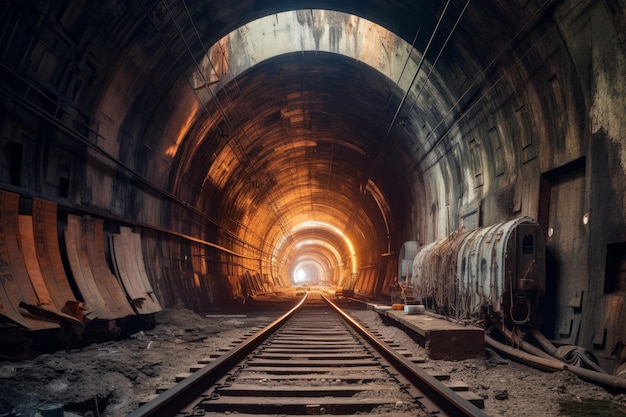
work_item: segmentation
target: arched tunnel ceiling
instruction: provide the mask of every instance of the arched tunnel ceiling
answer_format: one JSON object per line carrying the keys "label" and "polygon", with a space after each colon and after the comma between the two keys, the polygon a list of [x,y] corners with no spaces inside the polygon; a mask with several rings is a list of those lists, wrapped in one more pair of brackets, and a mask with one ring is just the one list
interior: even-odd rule
{"label": "arched tunnel ceiling", "polygon": [[[229,96],[228,109],[224,109],[227,119],[234,111],[255,116],[243,119],[235,114],[230,120],[233,131],[229,133],[220,150],[217,145],[223,133],[217,129],[209,129],[182,171],[197,182],[192,187],[200,189],[202,196],[232,216],[240,215],[239,224],[268,224],[261,236],[272,247],[283,234],[290,235],[295,226],[306,221],[317,221],[333,224],[340,232],[350,234],[362,247],[382,238],[382,244],[386,248],[390,207],[401,207],[406,204],[402,190],[408,189],[406,171],[410,169],[410,152],[402,142],[390,137],[384,140],[386,108],[394,85],[373,69],[337,54],[295,53],[278,57],[255,66],[217,94],[218,99]],[[245,127],[236,128],[240,119]]]}
{"label": "arched tunnel ceiling", "polygon": [[[76,37],[91,56],[99,55],[98,80],[84,100],[91,113],[99,115],[98,133],[105,139],[96,145],[137,171],[150,185],[212,219],[225,234],[206,234],[237,251],[234,240],[248,244],[258,258],[284,264],[290,256],[279,242],[299,243],[298,227],[316,222],[330,226],[331,234],[323,228],[307,227],[314,238],[334,245],[341,259],[352,259],[347,271],[354,272],[362,258],[367,265],[382,254],[397,250],[415,225],[415,204],[432,203],[440,223],[446,212],[434,206],[450,195],[462,195],[466,202],[473,199],[473,187],[468,186],[473,163],[493,169],[482,154],[471,155],[459,121],[483,105],[487,114],[516,94],[511,87],[498,88],[493,100],[480,101],[502,80],[524,79],[553,52],[560,39],[551,18],[552,1],[497,2],[475,1],[324,1],[318,2],[145,0],[124,4],[113,1],[53,7],[69,36]],[[505,143],[500,152],[511,161],[517,145]],[[90,181],[106,188],[107,182],[88,172]],[[137,203],[143,216],[150,217],[148,204]],[[96,197],[92,203],[106,206],[105,197]],[[172,220],[171,229],[188,229]],[[485,175],[485,189],[491,175]]]}
{"label": "arched tunnel ceiling", "polygon": [[[221,8],[218,1],[203,5],[163,1],[156,4],[150,18],[161,40],[174,55],[180,50],[188,67],[182,73],[189,85],[175,94],[192,95],[178,111],[180,122],[172,154],[175,158],[169,187],[222,224],[237,224],[236,236],[260,249],[266,258],[286,239],[292,240],[297,225],[312,221],[328,224],[347,237],[357,251],[369,251],[368,258],[387,251],[393,238],[396,248],[403,238],[397,229],[408,221],[410,203],[418,199],[423,174],[440,155],[433,152],[443,136],[449,135],[468,97],[474,96],[484,75],[479,69],[489,67],[482,62],[495,56],[483,48],[475,48],[475,42],[489,42],[489,51],[501,50],[512,28],[502,26],[499,39],[482,31],[483,40],[473,32],[481,21],[493,16],[493,25],[503,25],[505,14],[518,11],[519,5],[506,10],[502,4],[487,10],[476,3],[463,2],[400,4],[369,3],[357,6],[339,2],[299,10],[298,3],[258,3],[250,10],[246,2]],[[532,22],[536,8],[528,2],[523,8],[528,17],[516,29]],[[224,17],[238,9],[242,12],[236,19]],[[220,40],[214,37],[230,29],[235,30]],[[315,237],[331,242],[321,231]],[[279,265],[290,255],[280,253]],[[268,14],[293,9],[290,13]],[[348,267],[354,273],[358,265]]]}
{"label": "arched tunnel ceiling", "polygon": [[[429,91],[435,83],[417,71],[420,65],[428,66],[410,45],[381,27],[352,15],[322,10],[300,10],[259,19],[241,27],[212,46],[190,77],[195,96],[202,104],[195,122],[177,150],[178,159],[182,162],[172,184],[181,184],[181,173],[211,206],[220,210],[212,216],[228,213],[240,225],[255,225],[255,232],[240,235],[247,241],[259,239],[255,244],[274,254],[271,263],[290,262],[291,256],[282,243],[285,239],[298,242],[294,230],[304,223],[326,224],[348,241],[347,270],[355,274],[359,265],[354,251],[388,252],[392,211],[401,212],[407,205],[408,174],[412,171],[410,129],[404,129],[400,135],[390,135],[402,94],[417,80],[422,83],[416,95],[441,95],[441,91]],[[318,229],[315,238],[335,243]],[[333,262],[336,267],[344,265],[341,257]]]}

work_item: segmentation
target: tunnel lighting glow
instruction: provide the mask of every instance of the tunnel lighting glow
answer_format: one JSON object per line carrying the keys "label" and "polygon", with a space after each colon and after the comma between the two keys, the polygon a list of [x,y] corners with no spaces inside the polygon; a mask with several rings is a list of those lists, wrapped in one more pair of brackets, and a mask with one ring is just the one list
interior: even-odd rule
{"label": "tunnel lighting glow", "polygon": [[317,261],[307,258],[306,259],[297,263],[296,264],[293,270],[292,277],[292,282],[297,285],[306,284],[316,284],[325,281],[324,270],[323,266]]}
{"label": "tunnel lighting glow", "polygon": [[300,250],[309,246],[314,246],[323,247],[330,252],[331,252],[336,262],[335,266],[340,267],[344,266],[343,265],[342,259],[338,250],[332,245],[325,241],[317,239],[306,239],[296,243],[294,246],[294,250]]}
{"label": "tunnel lighting glow", "polygon": [[173,144],[165,150],[165,155],[171,157],[175,156],[181,143],[186,136],[189,130],[193,124],[195,120],[196,115],[199,108],[199,104],[195,101],[191,103],[191,107],[188,112],[187,116],[179,131]]}
{"label": "tunnel lighting glow", "polygon": [[300,241],[294,245],[294,249],[300,249],[306,246],[309,246],[314,245],[328,247],[332,248],[332,246],[327,242],[322,240],[316,239],[308,239]]}
{"label": "tunnel lighting glow", "polygon": [[332,231],[336,235],[340,236],[350,250],[350,256],[352,260],[352,273],[357,273],[357,261],[354,246],[349,238],[340,230],[336,227],[330,224],[322,222],[316,221],[309,221],[298,224],[292,228],[294,232],[299,230],[306,229],[324,229]]}
{"label": "tunnel lighting glow", "polygon": [[296,282],[302,282],[307,280],[307,274],[305,270],[303,269],[297,269],[295,274]]}
{"label": "tunnel lighting glow", "polygon": [[[353,244],[349,238],[340,230],[336,227],[327,223],[316,221],[308,221],[298,224],[292,228],[292,233],[302,230],[313,229],[322,229],[329,230],[334,234],[339,236],[344,241],[350,252],[351,266],[351,272],[356,274],[358,269],[357,264],[357,259]],[[343,266],[343,261],[338,250],[327,242],[316,239],[306,239],[296,243],[294,246],[301,250],[306,245],[314,245],[319,244],[316,242],[323,242],[325,247],[331,251],[337,260],[337,266]],[[289,241],[288,236],[283,235],[280,238],[274,248],[272,256],[274,259],[278,259],[278,255],[281,251],[282,247]]]}
{"label": "tunnel lighting glow", "polygon": [[589,219],[590,217],[589,213],[585,213],[583,216],[583,217],[582,221],[584,225],[587,225],[589,223]]}

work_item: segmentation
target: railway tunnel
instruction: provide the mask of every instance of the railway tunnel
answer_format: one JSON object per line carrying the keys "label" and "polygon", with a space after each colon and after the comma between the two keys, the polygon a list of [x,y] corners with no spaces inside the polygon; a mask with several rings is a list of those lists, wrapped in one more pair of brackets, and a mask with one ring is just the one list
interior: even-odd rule
{"label": "railway tunnel", "polygon": [[[525,216],[536,219],[545,234],[547,248],[544,329],[551,338],[590,348],[607,368],[616,367],[615,347],[626,342],[623,315],[626,287],[625,160],[625,5],[621,0],[515,1],[264,1],[180,0],[21,2],[4,1],[1,16],[0,184],[3,206],[3,328],[48,329],[38,321],[44,309],[56,321],[75,321],[81,313],[103,321],[180,305],[200,312],[278,288],[323,283],[369,296],[387,295],[397,278],[405,241],[418,248],[452,234]],[[36,251],[20,258],[24,231],[10,228],[21,217],[33,219]],[[124,273],[142,277],[135,296],[115,279]],[[42,278],[29,289],[26,266],[38,261]],[[54,290],[47,272],[54,268],[62,277]],[[41,235],[46,235],[46,255],[42,255]],[[62,299],[56,307],[46,296]],[[125,256],[142,261],[132,265]]]}

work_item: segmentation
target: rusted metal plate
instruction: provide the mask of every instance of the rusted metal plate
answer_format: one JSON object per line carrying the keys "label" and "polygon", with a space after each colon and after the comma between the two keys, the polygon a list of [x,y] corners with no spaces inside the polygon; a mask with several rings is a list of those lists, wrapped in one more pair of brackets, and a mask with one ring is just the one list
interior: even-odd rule
{"label": "rusted metal plate", "polygon": [[36,294],[38,300],[37,305],[55,308],[57,307],[52,305],[52,301],[41,272],[35,249],[34,237],[32,227],[32,219],[30,216],[18,215],[19,227],[19,231],[18,238],[24,261],[26,270]]}
{"label": "rusted metal plate", "polygon": [[39,301],[37,305],[23,306],[34,314],[50,318],[56,321],[70,321],[79,324],[83,323],[72,315],[66,314],[60,310],[66,303],[55,303],[52,298],[47,283],[44,278],[37,255],[34,235],[33,230],[33,221],[31,216],[19,215],[19,234],[22,252],[27,272]]}
{"label": "rusted metal plate", "polygon": [[86,217],[83,220],[83,229],[86,233],[85,239],[90,239],[89,244],[86,245],[90,263],[100,291],[109,295],[107,302],[119,316],[117,317],[123,317],[135,314],[120,283],[112,272],[106,261],[105,254],[105,241],[103,229],[103,220]]}
{"label": "rusted metal plate", "polygon": [[139,234],[134,233],[128,228],[122,227],[119,234],[114,235],[109,239],[111,256],[116,274],[123,286],[136,312],[140,314],[147,314],[161,311],[161,307],[153,291],[147,276],[141,248],[141,243]]}
{"label": "rusted metal plate", "polygon": [[61,324],[36,317],[24,309],[20,308],[21,302],[36,306],[39,301],[27,272],[19,242],[18,223],[19,195],[0,190],[0,281],[2,289],[0,293],[0,314],[17,324],[34,331],[39,330],[59,328]]}
{"label": "rusted metal plate", "polygon": [[94,240],[94,236],[85,236],[83,229],[83,223],[81,218],[70,214],[67,219],[67,226],[65,229],[65,247],[76,286],[80,292],[83,299],[89,311],[88,318],[92,319],[111,320],[122,316],[113,310],[108,308],[106,299],[110,298],[108,293],[101,293],[96,282],[96,278],[92,272],[87,251],[88,244]]}
{"label": "rusted metal plate", "polygon": [[71,288],[62,262],[57,231],[57,204],[35,198],[33,198],[33,210],[32,227],[34,239],[34,245],[42,276],[49,292],[52,301],[59,311],[72,316],[81,321],[83,320],[85,313],[84,305],[76,299]]}
{"label": "rusted metal plate", "polygon": [[154,300],[154,304],[158,304],[158,310],[155,311],[161,311],[161,306],[153,291],[152,284],[148,277],[144,260],[143,254],[142,243],[140,234],[136,233],[132,233],[132,240],[134,248],[134,252],[136,256],[135,259],[138,269],[140,278],[146,293],[150,294]]}

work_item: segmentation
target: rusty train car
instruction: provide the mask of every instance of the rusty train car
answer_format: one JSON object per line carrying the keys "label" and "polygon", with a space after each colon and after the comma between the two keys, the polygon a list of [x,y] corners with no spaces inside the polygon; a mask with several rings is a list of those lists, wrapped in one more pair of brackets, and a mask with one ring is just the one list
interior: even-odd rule
{"label": "rusty train car", "polygon": [[504,320],[516,325],[540,325],[540,300],[545,288],[545,241],[539,225],[531,218],[523,217],[467,232],[459,232],[449,237],[431,243],[421,248],[413,259],[412,274],[408,274],[405,285],[412,286],[417,294],[418,300],[431,310],[461,320],[490,319],[499,321]]}

